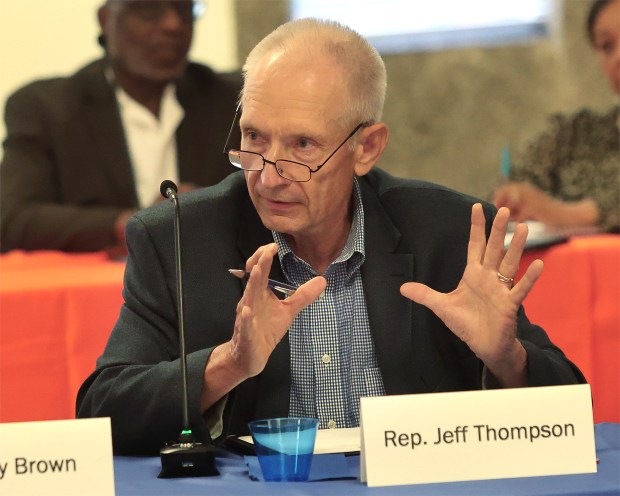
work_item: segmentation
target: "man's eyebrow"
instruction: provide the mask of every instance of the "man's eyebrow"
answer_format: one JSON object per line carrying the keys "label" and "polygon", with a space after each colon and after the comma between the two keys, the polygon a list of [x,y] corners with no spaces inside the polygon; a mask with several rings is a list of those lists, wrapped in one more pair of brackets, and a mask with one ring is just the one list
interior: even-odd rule
{"label": "man's eyebrow", "polygon": [[259,127],[255,126],[252,122],[246,122],[240,122],[240,127],[241,131],[252,130],[256,131],[262,134],[262,132]]}
{"label": "man's eyebrow", "polygon": [[[316,132],[310,132],[306,130],[295,132],[289,132],[285,131],[282,135],[287,140],[293,139],[306,138],[315,141],[320,142],[326,139],[326,136]],[[259,126],[254,125],[250,121],[245,123],[240,123],[240,127],[242,131],[247,130],[252,130],[258,132],[259,134],[263,134],[267,135],[271,134],[263,129]]]}
{"label": "man's eyebrow", "polygon": [[314,141],[321,142],[327,139],[328,135],[323,131],[322,133],[321,131],[305,129],[297,132],[292,132],[288,135],[293,138],[306,138],[310,139]]}

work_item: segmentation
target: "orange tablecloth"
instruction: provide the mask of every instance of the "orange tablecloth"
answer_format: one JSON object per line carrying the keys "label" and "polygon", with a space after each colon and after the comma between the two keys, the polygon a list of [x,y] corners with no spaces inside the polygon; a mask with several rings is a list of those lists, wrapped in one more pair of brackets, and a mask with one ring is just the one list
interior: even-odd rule
{"label": "orange tablecloth", "polygon": [[[108,261],[103,254],[70,255],[52,252],[25,253],[16,252],[0,256],[0,422],[73,418],[76,393],[81,383],[93,369],[117,317],[121,302],[123,263]],[[620,237],[608,235],[572,239],[566,243],[526,253],[520,267],[524,269],[534,258],[542,258],[546,269],[524,304],[530,320],[544,327],[550,336],[581,369],[592,386],[595,422],[620,421]]]}
{"label": "orange tablecloth", "polygon": [[74,418],[75,398],[82,381],[94,370],[96,358],[101,354],[120,309],[124,263],[109,261],[103,253],[71,255],[56,252],[12,252],[0,257],[0,422]]}
{"label": "orange tablecloth", "polygon": [[544,249],[526,252],[521,262],[521,272],[536,258],[542,259],[545,265],[542,275],[524,302],[526,312],[530,320],[544,328],[554,343],[560,347],[570,359],[580,367],[592,388],[594,415],[594,422],[620,422],[620,236],[615,234],[573,238],[567,242]]}

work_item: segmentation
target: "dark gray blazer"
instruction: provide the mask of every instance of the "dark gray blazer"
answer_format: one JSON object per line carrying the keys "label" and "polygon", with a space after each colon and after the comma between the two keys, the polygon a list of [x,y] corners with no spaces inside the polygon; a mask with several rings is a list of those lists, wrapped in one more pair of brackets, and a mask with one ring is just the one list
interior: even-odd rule
{"label": "dark gray blazer", "polygon": [[[19,90],[8,99],[5,111],[7,137],[4,143],[4,155],[0,170],[1,249],[56,249],[70,251],[88,251],[102,249],[112,243],[114,221],[122,210],[137,208],[138,203],[130,159],[114,91],[104,75],[105,61],[99,60],[88,65],[69,77],[34,82]],[[177,131],[177,148],[180,180],[206,186],[215,184],[235,170],[221,151],[235,110],[239,83],[215,73],[207,67],[191,63],[177,85],[177,96],[186,114]],[[238,143],[237,132],[231,142]]]}
{"label": "dark gray blazer", "polygon": [[[480,389],[482,364],[464,343],[453,335],[432,312],[400,295],[399,288],[406,281],[420,281],[444,293],[456,288],[465,267],[473,199],[437,185],[395,178],[376,169],[360,180],[365,216],[366,260],[361,269],[371,329],[379,364],[387,394],[419,393]],[[95,372],[84,383],[77,398],[77,412],[80,417],[111,416],[114,444],[116,452],[157,452],[165,441],[177,439],[181,425],[181,395],[177,326],[172,204],[167,203],[138,213],[128,224],[129,257],[125,277],[124,306]],[[204,369],[212,348],[228,340],[232,332],[236,305],[242,294],[242,282],[226,273],[228,268],[241,267],[258,246],[272,242],[271,232],[264,228],[249,198],[242,173],[234,174],[218,185],[181,196],[185,302],[185,327],[187,337],[190,415],[193,430],[204,440],[209,435],[198,409]],[[263,373],[241,384],[228,398],[224,420],[227,433],[247,433],[247,420],[288,415],[290,388],[290,361],[288,340],[286,336],[273,352]],[[528,354],[529,382],[534,386],[584,382],[583,376],[549,340],[543,330],[529,323],[521,308],[519,316],[519,336]],[[283,279],[281,268],[275,256],[271,278]],[[485,204],[489,228],[494,207]]]}

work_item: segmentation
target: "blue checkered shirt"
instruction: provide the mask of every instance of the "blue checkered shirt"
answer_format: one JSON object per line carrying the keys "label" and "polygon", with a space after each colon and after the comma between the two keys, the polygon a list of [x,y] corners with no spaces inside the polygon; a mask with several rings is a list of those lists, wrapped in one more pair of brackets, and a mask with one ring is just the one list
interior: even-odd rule
{"label": "blue checkered shirt", "polygon": [[[341,428],[358,426],[360,419],[360,398],[364,396],[376,396],[386,394],[377,361],[368,318],[360,268],[364,261],[364,215],[359,186],[356,179],[354,183],[352,224],[348,239],[339,257],[331,264],[323,275],[327,280],[327,286],[322,296],[301,312],[293,322],[288,332],[290,347],[291,370],[290,415],[319,418],[319,428]],[[282,234],[273,231],[273,237],[279,248],[278,254],[285,277],[292,285],[300,285],[318,275],[311,266],[293,253]]]}

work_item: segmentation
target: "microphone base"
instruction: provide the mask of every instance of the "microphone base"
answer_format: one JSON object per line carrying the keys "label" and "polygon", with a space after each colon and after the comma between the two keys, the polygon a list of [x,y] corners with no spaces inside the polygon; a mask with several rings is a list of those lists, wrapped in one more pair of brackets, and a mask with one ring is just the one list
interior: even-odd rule
{"label": "microphone base", "polygon": [[206,477],[220,475],[215,466],[214,447],[203,443],[175,443],[166,446],[160,450],[160,456],[162,468],[158,478]]}

